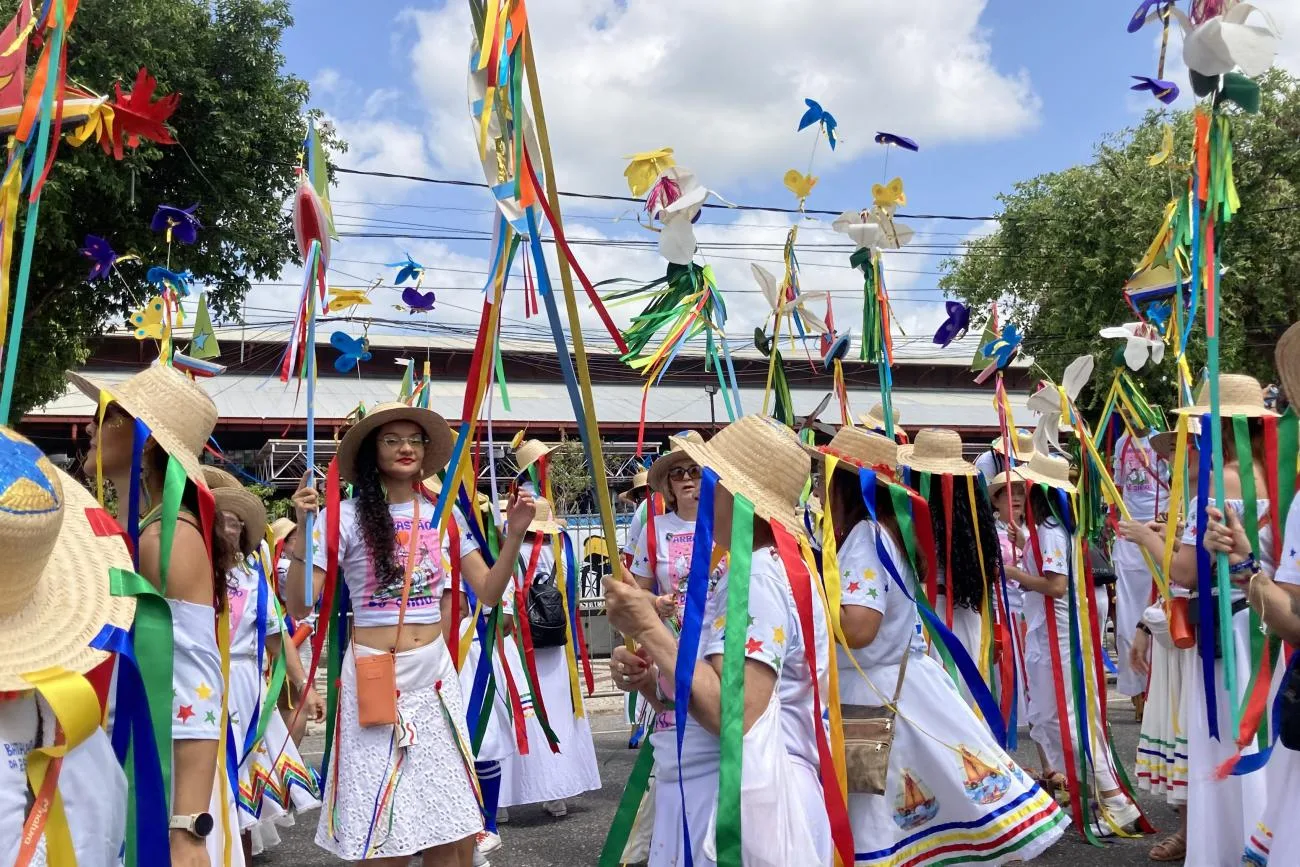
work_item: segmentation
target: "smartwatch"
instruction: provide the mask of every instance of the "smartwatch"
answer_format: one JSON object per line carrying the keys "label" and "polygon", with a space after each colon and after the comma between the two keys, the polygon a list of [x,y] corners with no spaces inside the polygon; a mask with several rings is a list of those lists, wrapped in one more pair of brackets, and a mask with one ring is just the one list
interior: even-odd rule
{"label": "smartwatch", "polygon": [[170,830],[184,830],[196,838],[205,839],[210,835],[214,828],[214,820],[211,814],[206,811],[190,815],[172,816],[169,825]]}

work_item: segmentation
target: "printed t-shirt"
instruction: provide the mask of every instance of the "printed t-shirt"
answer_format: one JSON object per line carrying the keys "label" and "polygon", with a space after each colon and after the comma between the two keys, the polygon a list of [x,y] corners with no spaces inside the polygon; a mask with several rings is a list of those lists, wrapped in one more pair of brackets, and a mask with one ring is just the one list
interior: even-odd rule
{"label": "printed t-shirt", "polygon": [[[1069,563],[1072,550],[1072,541],[1065,527],[1053,517],[1038,526],[1037,532],[1044,562],[1040,569],[1034,553],[1032,541],[1027,540],[1022,556],[1022,568],[1031,575],[1043,576],[1048,572],[1069,576],[1070,572]],[[1026,590],[1024,594],[1023,610],[1028,630],[1046,628],[1046,595],[1040,592]]]}

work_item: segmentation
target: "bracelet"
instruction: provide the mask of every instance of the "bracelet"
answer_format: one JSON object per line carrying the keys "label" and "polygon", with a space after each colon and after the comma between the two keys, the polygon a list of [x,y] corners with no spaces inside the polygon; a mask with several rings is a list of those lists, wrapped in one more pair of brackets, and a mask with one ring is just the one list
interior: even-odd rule
{"label": "bracelet", "polygon": [[1234,575],[1248,572],[1252,573],[1258,571],[1258,564],[1253,553],[1244,560],[1237,564],[1229,566],[1229,573]]}

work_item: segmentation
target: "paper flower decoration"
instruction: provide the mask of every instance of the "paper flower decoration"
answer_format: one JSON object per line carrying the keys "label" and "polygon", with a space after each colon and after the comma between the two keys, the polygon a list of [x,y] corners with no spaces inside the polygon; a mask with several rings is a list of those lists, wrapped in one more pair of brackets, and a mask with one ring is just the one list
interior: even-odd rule
{"label": "paper flower decoration", "polygon": [[[1150,19],[1149,17],[1152,13],[1152,7],[1163,4],[1164,0],[1142,0],[1141,4],[1134,13],[1128,24],[1127,29],[1129,33],[1137,33]],[[1153,15],[1158,16],[1158,11]]]}
{"label": "paper flower decoration", "polygon": [[87,234],[84,245],[79,251],[85,256],[91,260],[92,266],[86,281],[93,282],[108,277],[116,264],[118,257],[105,238]]}
{"label": "paper flower decoration", "polygon": [[1163,130],[1161,148],[1158,152],[1148,157],[1147,164],[1151,167],[1156,167],[1163,164],[1172,157],[1174,148],[1174,133],[1172,125],[1165,125]]}
{"label": "paper flower decoration", "polygon": [[848,236],[856,244],[858,249],[871,249],[879,246],[884,238],[884,234],[880,226],[871,219],[867,211],[848,211],[843,213],[833,221],[832,228]]}
{"label": "paper flower decoration", "polygon": [[1099,333],[1101,337],[1109,339],[1123,339],[1127,341],[1123,356],[1126,364],[1132,371],[1140,371],[1149,361],[1159,364],[1163,358],[1165,345],[1156,329],[1147,323],[1138,322],[1116,327],[1102,328]]}
{"label": "paper flower decoration", "polygon": [[175,272],[160,266],[153,266],[146,273],[147,282],[161,289],[171,289],[177,296],[186,297],[190,294],[190,285],[193,275],[188,271]]}
{"label": "paper flower decoration", "polygon": [[701,185],[692,171],[676,166],[666,170],[656,189],[666,180],[676,187],[677,195],[670,202],[652,211],[652,216],[662,224],[659,234],[659,253],[671,263],[678,265],[690,265],[698,245],[693,230],[693,223],[697,220],[706,201],[711,196],[721,199],[715,192]]}
{"label": "paper flower decoration", "polygon": [[910,151],[919,152],[919,145],[913,140],[907,137],[888,132],[878,131],[875,136],[875,141],[879,144],[896,146]]}
{"label": "paper flower decoration", "polygon": [[989,359],[993,362],[993,366],[1000,370],[1006,368],[1014,359],[1018,353],[1023,339],[1015,325],[1011,323],[1007,323],[997,337],[986,345],[983,350],[984,357]]}
{"label": "paper flower decoration", "polygon": [[312,184],[308,175],[304,172],[301,176],[294,196],[292,210],[292,223],[297,247],[301,256],[306,259],[313,241],[319,243],[321,263],[327,268],[331,250],[330,219],[323,201]]}
{"label": "paper flower decoration", "polygon": [[1147,91],[1164,104],[1169,105],[1173,103],[1178,99],[1180,92],[1178,86],[1174,82],[1143,76],[1130,76],[1139,82],[1132,86],[1131,90],[1140,92]]}
{"label": "paper flower decoration", "polygon": [[804,174],[792,168],[784,174],[784,184],[798,199],[802,200],[807,198],[818,181],[817,177]]}
{"label": "paper flower decoration", "polygon": [[933,343],[945,347],[966,334],[969,328],[970,320],[970,310],[968,306],[962,303],[954,301],[946,301],[947,319],[940,326],[933,338]]}
{"label": "paper flower decoration", "polygon": [[887,184],[872,184],[873,206],[886,209],[891,215],[899,205],[905,205],[907,201],[902,178],[896,177]]}
{"label": "paper flower decoration", "polygon": [[805,327],[814,334],[824,334],[829,330],[824,320],[807,309],[806,305],[811,300],[829,298],[829,292],[806,292],[797,294],[791,299],[786,291],[778,283],[774,275],[758,264],[751,264],[751,269],[754,277],[770,306],[774,316],[788,313],[801,319]]}
{"label": "paper flower decoration", "polygon": [[651,151],[641,152],[625,158],[631,161],[624,172],[631,194],[638,197],[646,193],[665,170],[675,165],[672,148],[666,147]]}
{"label": "paper flower decoration", "polygon": [[359,362],[371,360],[372,356],[368,348],[368,341],[364,338],[354,338],[342,331],[336,331],[331,335],[330,344],[341,354],[335,359],[334,366],[339,373],[347,373],[354,369]]}
{"label": "paper flower decoration", "polygon": [[434,308],[435,296],[435,291],[422,291],[415,287],[406,287],[401,294],[403,304],[413,313],[430,311]]}
{"label": "paper flower decoration", "polygon": [[368,295],[369,289],[363,289],[330,287],[328,291],[329,295],[326,307],[326,312],[331,313],[359,305],[371,305]]}
{"label": "paper flower decoration", "polygon": [[[1054,386],[1048,385],[1031,395],[1025,404],[1029,409],[1041,414],[1033,438],[1035,451],[1049,456],[1053,451],[1063,453],[1060,444],[1060,421],[1067,409],[1062,406],[1060,391]],[[1076,399],[1091,377],[1095,362],[1090,354],[1075,359],[1063,372],[1061,386],[1072,404]]]}
{"label": "paper flower decoration", "polygon": [[132,91],[124,96],[120,83],[115,85],[115,99],[111,109],[111,122],[102,123],[104,133],[99,140],[105,152],[120,160],[124,158],[124,145],[135,149],[143,138],[161,144],[174,144],[175,141],[165,124],[179,104],[180,94],[172,93],[153,101],[157,82],[143,66],[138,72]]}
{"label": "paper flower decoration", "polygon": [[129,319],[128,326],[134,329],[134,334],[137,340],[154,339],[162,339],[168,335],[169,329],[164,317],[165,301],[160,297],[153,297],[143,307],[133,313]]}
{"label": "paper flower decoration", "polygon": [[1165,329],[1172,313],[1172,303],[1167,300],[1151,304],[1146,310],[1145,313],[1147,320],[1153,328],[1162,333]]}
{"label": "paper flower decoration", "polygon": [[835,131],[837,126],[837,120],[817,102],[806,98],[805,103],[808,107],[801,119],[798,126],[798,132],[815,124],[820,124],[822,130],[826,133],[829,145],[833,151],[836,147]]}
{"label": "paper flower decoration", "polygon": [[[1278,49],[1280,33],[1268,12],[1250,3],[1241,2],[1221,14],[1208,15],[1201,20],[1193,20],[1177,7],[1170,8],[1170,14],[1179,24],[1183,32],[1183,58],[1190,71],[1208,77],[1223,75],[1238,68],[1248,77],[1257,77],[1270,69]],[[1258,13],[1263,21],[1261,25],[1245,23],[1254,13]],[[1159,17],[1160,13],[1158,9],[1145,17],[1144,22]],[[1207,8],[1218,10],[1223,4],[1207,4]],[[1142,11],[1154,3],[1144,3]]]}
{"label": "paper flower decoration", "polygon": [[391,263],[387,263],[387,267],[397,267],[400,269],[394,281],[397,286],[409,280],[417,282],[421,280],[425,269],[423,265],[413,260],[408,252],[404,261]]}
{"label": "paper flower decoration", "polygon": [[165,232],[167,243],[171,243],[173,239],[183,244],[190,245],[196,243],[198,230],[202,227],[195,214],[198,205],[196,204],[184,209],[169,205],[159,205],[151,220],[151,229],[156,232]]}

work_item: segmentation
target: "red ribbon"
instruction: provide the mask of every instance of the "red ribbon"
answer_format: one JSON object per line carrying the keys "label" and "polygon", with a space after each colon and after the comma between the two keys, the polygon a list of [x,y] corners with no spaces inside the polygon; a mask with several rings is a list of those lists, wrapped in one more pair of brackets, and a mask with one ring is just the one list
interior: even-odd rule
{"label": "red ribbon", "polygon": [[954,619],[954,589],[955,581],[953,571],[953,525],[954,521],[953,496],[953,476],[945,473],[941,476],[942,484],[942,495],[945,514],[946,548],[945,583],[945,614],[947,627],[952,630]]}

